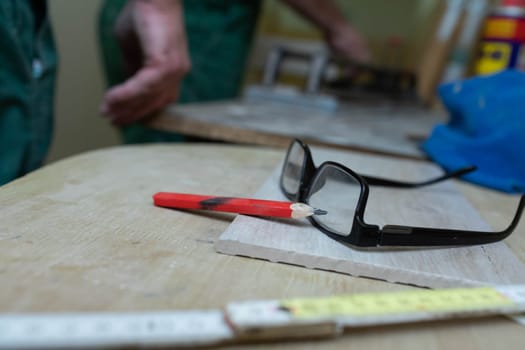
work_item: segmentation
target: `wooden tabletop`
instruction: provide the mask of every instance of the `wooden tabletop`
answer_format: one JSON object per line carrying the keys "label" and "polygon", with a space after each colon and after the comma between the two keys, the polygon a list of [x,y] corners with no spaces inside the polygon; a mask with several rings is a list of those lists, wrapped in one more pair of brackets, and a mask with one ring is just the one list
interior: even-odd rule
{"label": "wooden tabletop", "polygon": [[[127,311],[219,308],[232,301],[330,295],[343,293],[409,289],[413,287],[258,260],[218,254],[214,249],[214,243],[232,220],[233,214],[193,213],[159,209],[152,205],[151,195],[159,191],[174,191],[248,197],[256,191],[285,155],[278,149],[212,144],[161,145],[123,146],[83,154],[54,163],[0,188],[0,312],[59,311]],[[379,349],[440,349],[444,348],[479,349],[522,349],[525,342],[523,326],[502,317],[482,319],[426,323],[388,327],[374,327],[352,331],[339,338],[331,340],[265,344],[267,348]],[[467,184],[459,183],[461,189],[487,222],[497,229],[507,224],[515,209],[518,199]],[[505,241],[521,260],[525,262],[525,222]],[[242,345],[234,348],[254,347],[258,345]]]}

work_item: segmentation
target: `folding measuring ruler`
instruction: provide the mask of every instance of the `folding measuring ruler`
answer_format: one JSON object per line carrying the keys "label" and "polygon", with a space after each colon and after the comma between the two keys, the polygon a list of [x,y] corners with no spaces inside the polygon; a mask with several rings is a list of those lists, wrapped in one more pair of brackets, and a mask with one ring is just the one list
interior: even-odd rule
{"label": "folding measuring ruler", "polygon": [[496,315],[515,315],[525,312],[525,285],[509,285],[511,286],[407,291],[342,295],[317,298],[251,301],[231,303],[222,310],[148,312],[124,312],[64,313],[0,314],[0,349],[84,348],[134,346],[206,346],[248,341],[338,336],[346,329],[357,327]]}

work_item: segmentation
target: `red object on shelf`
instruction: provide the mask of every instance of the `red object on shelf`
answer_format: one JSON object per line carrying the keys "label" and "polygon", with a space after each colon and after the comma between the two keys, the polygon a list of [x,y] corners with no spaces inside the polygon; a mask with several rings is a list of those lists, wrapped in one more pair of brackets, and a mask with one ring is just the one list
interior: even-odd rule
{"label": "red object on shelf", "polygon": [[500,4],[502,6],[512,6],[521,7],[525,8],[525,0],[502,0]]}

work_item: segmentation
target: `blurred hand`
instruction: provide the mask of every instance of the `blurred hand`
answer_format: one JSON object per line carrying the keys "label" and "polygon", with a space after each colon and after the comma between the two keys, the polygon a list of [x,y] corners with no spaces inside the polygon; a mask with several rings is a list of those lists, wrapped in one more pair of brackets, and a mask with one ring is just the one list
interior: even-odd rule
{"label": "blurred hand", "polygon": [[338,26],[330,30],[326,34],[326,41],[335,52],[341,55],[345,58],[360,63],[369,63],[371,60],[371,53],[366,41],[357,30],[348,24],[343,24],[345,25]]}
{"label": "blurred hand", "polygon": [[126,68],[133,75],[127,80],[121,84],[113,87],[106,92],[101,105],[101,112],[109,118],[114,125],[124,125],[133,123],[162,109],[168,104],[177,99],[182,78],[191,68],[182,13],[182,6],[179,0],[130,0],[118,17],[115,27],[116,36],[121,47]]}
{"label": "blurred hand", "polygon": [[342,11],[335,1],[331,0],[282,0],[313,23],[323,32],[326,40],[330,47],[337,53],[341,55],[346,59],[360,63],[369,63],[371,59],[371,54],[366,41],[356,29],[349,24]]}

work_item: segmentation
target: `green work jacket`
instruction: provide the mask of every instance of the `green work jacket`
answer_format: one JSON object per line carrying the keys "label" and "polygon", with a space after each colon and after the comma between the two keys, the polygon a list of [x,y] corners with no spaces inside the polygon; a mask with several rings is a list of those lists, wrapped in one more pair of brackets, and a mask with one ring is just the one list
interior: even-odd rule
{"label": "green work jacket", "polygon": [[[188,0],[183,2],[185,27],[187,36],[192,69],[184,78],[178,102],[183,103],[208,101],[233,98],[238,95],[243,79],[243,75],[257,20],[260,6],[260,0]],[[99,19],[99,34],[103,61],[109,87],[122,82],[130,76],[124,69],[121,58],[121,52],[115,39],[113,30],[115,21],[126,0],[105,0],[101,9]],[[123,129],[123,140],[128,143],[177,141],[183,139],[181,136],[152,130],[137,124]]]}
{"label": "green work jacket", "polygon": [[45,0],[0,0],[0,186],[39,167],[45,159],[51,140],[53,120],[53,100],[57,59],[49,21],[47,15],[47,8]]}

